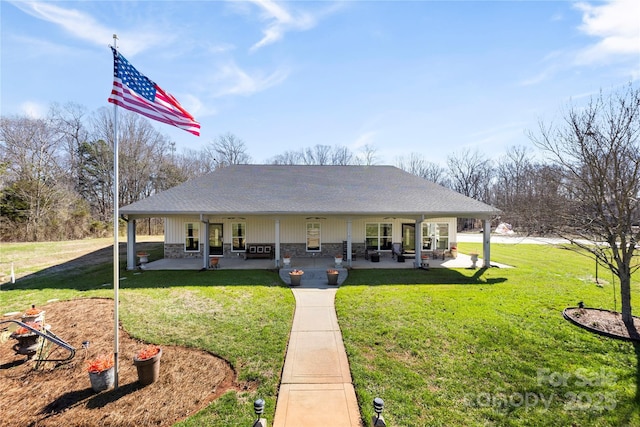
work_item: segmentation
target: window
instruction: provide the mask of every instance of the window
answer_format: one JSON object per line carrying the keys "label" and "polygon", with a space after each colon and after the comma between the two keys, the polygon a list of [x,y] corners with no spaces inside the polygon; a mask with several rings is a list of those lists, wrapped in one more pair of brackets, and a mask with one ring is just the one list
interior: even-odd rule
{"label": "window", "polygon": [[321,237],[320,233],[321,227],[320,223],[307,223],[306,230],[306,250],[310,252],[319,252],[321,249],[321,241],[320,237]]}
{"label": "window", "polygon": [[449,223],[423,223],[423,233],[422,237],[423,241],[423,250],[445,250],[449,249]]}
{"label": "window", "polygon": [[392,223],[368,223],[365,225],[366,231],[366,245],[368,249],[381,250],[392,250]]}
{"label": "window", "polygon": [[246,237],[246,223],[231,223],[232,233],[232,251],[245,251]]}
{"label": "window", "polygon": [[437,242],[437,249],[444,250],[449,249],[449,224],[445,223],[440,223],[436,225],[438,239]]}
{"label": "window", "polygon": [[210,255],[223,255],[223,224],[219,223],[211,223],[209,229],[209,243],[210,247],[209,252]]}
{"label": "window", "polygon": [[199,245],[199,223],[198,222],[194,223],[185,223],[185,252],[197,252],[200,250]]}

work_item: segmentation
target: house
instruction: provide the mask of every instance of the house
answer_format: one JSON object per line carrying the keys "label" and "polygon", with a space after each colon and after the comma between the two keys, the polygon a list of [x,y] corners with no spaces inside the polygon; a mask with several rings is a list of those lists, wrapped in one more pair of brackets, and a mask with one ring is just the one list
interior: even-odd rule
{"label": "house", "polygon": [[315,166],[293,165],[232,165],[199,177],[130,205],[120,208],[120,213],[128,222],[127,268],[135,269],[135,220],[150,217],[163,217],[165,222],[164,251],[166,258],[202,257],[204,267],[209,266],[209,257],[250,256],[273,258],[275,267],[281,266],[282,256],[286,253],[296,257],[344,255],[349,266],[353,257],[366,256],[370,251],[390,252],[395,244],[419,259],[423,251],[446,251],[456,244],[456,221],[457,217],[478,218],[484,221],[484,262],[487,267],[490,261],[490,220],[500,213],[497,209],[392,166]]}

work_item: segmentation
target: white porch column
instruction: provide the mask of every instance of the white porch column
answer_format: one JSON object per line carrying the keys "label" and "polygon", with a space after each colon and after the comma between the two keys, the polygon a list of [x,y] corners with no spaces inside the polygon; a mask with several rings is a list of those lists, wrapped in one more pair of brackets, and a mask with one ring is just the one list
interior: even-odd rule
{"label": "white porch column", "polygon": [[490,219],[484,219],[483,236],[483,267],[488,268],[490,267],[490,243],[491,223]]}
{"label": "white porch column", "polygon": [[127,223],[127,270],[134,270],[136,267],[136,221],[133,219],[129,219]]}
{"label": "white porch column", "polygon": [[350,268],[352,265],[352,220],[350,219],[348,220],[347,221],[347,264]]}
{"label": "white porch column", "polygon": [[422,222],[424,221],[424,217],[420,219],[416,220],[415,227],[415,251],[414,268],[421,268],[421,261],[422,239]]}
{"label": "white porch column", "polygon": [[210,239],[209,241],[210,236],[209,219],[201,221],[204,223],[204,229],[205,237],[204,235],[203,256],[203,268],[208,270],[210,262],[209,258],[210,250]]}
{"label": "white porch column", "polygon": [[280,261],[280,220],[276,218],[275,223],[275,267],[279,269]]}

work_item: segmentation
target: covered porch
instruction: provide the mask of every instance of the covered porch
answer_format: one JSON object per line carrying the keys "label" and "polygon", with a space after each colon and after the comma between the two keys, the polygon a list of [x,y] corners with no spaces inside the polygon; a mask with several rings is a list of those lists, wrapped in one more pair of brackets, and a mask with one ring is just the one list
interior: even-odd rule
{"label": "covered porch", "polygon": [[[269,259],[252,259],[246,260],[241,257],[220,257],[216,268],[207,268],[211,271],[221,270],[274,269],[274,261]],[[203,269],[203,260],[199,258],[184,258],[174,259],[165,258],[157,260],[153,260],[139,267],[144,270],[198,270]],[[351,269],[411,269],[416,268],[413,258],[408,258],[403,262],[399,262],[389,254],[380,254],[379,263],[359,258],[351,262]],[[472,268],[474,264],[469,254],[458,253],[457,258],[431,259],[425,260],[429,268]],[[290,268],[304,269],[309,268],[336,268],[334,257],[319,257],[308,257],[292,258]],[[484,260],[480,257],[474,265],[479,268],[484,266]],[[491,262],[491,266],[507,268],[508,266]],[[343,261],[342,267],[348,267],[347,263]]]}
{"label": "covered porch", "polygon": [[[249,257],[247,252],[222,251],[218,254],[210,253],[210,220],[201,214],[200,219],[203,233],[199,233],[201,243],[196,246],[201,249],[187,257],[177,257],[167,254],[167,247],[165,239],[165,259],[145,264],[146,269],[211,269],[211,258],[219,263],[215,268],[236,269],[278,269],[284,267],[298,268],[311,267],[335,267],[334,257],[327,255],[344,253],[342,267],[358,269],[363,268],[396,268],[403,269],[424,267],[427,262],[429,267],[462,268],[473,266],[473,262],[460,253],[456,259],[449,256],[445,258],[434,257],[434,253],[451,253],[450,249],[456,245],[456,235],[454,229],[446,233],[447,244],[441,249],[425,250],[424,242],[432,237],[422,235],[422,224],[428,221],[423,216],[410,222],[401,219],[395,224],[396,234],[379,238],[381,242],[401,241],[411,241],[410,245],[401,245],[404,256],[404,262],[398,262],[397,258],[392,256],[392,250],[381,249],[381,245],[377,248],[367,249],[360,243],[360,250],[357,257],[352,236],[353,222],[351,218],[338,218],[342,225],[325,226],[329,231],[339,233],[335,240],[344,237],[343,243],[325,243],[317,253],[304,250],[304,244],[297,244],[303,247],[299,252],[282,250],[281,246],[292,248],[291,242],[281,243],[281,222],[287,223],[279,218],[267,220],[271,223],[271,235],[257,240],[273,241],[273,244],[261,244],[257,246],[269,246],[269,257]],[[129,218],[127,233],[127,269],[132,270],[137,268],[138,257],[136,247],[135,218]],[[490,219],[485,218],[482,239],[482,250],[476,263],[476,267],[490,267],[490,232],[491,228]],[[373,262],[373,257],[364,256],[362,250],[369,253],[375,252],[380,254],[379,262]],[[290,253],[292,257],[291,265],[283,265],[283,256]],[[404,238],[405,226],[411,226],[411,235],[409,240]],[[268,221],[260,230],[269,230]],[[425,263],[422,259],[424,254],[430,258]],[[246,244],[243,239],[243,246],[252,247],[256,244]],[[345,229],[346,233],[342,236],[340,229]],[[403,235],[398,234],[401,224]],[[364,235],[356,240],[364,240]],[[412,254],[407,256],[405,250]]]}

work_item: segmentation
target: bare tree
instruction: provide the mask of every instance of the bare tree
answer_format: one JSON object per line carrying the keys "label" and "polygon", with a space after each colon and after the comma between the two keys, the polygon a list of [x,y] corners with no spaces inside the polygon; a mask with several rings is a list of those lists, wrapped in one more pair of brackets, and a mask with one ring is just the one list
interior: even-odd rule
{"label": "bare tree", "polygon": [[83,143],[89,140],[88,130],[85,123],[86,115],[86,111],[84,107],[74,103],[69,103],[62,105],[55,103],[50,107],[51,122],[56,126],[61,138],[64,148],[64,155],[67,163],[63,166],[67,169],[66,177],[71,185],[75,188],[78,184],[78,178],[80,165],[78,157],[80,148]]}
{"label": "bare tree", "polygon": [[478,150],[472,151],[465,148],[462,152],[448,156],[447,161],[452,188],[460,193],[472,198],[489,203],[490,201],[490,192],[493,170],[491,162]]}
{"label": "bare tree", "polygon": [[396,160],[396,166],[401,169],[407,172],[433,182],[443,185],[446,183],[446,169],[436,163],[428,161],[419,153],[411,153],[408,158],[402,157],[398,157]]}
{"label": "bare tree", "polygon": [[274,156],[268,163],[276,165],[296,165],[304,163],[304,153],[301,151],[287,151],[282,154]]}
{"label": "bare tree", "polygon": [[521,229],[532,223],[527,218],[527,214],[531,212],[530,206],[532,201],[533,192],[531,186],[534,183],[533,176],[535,172],[535,167],[532,161],[532,157],[528,149],[522,146],[515,146],[509,148],[504,156],[498,160],[495,170],[494,205],[503,211],[503,219],[511,224],[515,227]]}
{"label": "bare tree", "polygon": [[[147,197],[162,187],[160,169],[171,156],[172,146],[167,137],[158,132],[144,116],[120,110],[118,118],[119,158],[119,205],[129,204]],[[93,206],[98,208],[101,221],[112,209],[113,189],[112,189],[114,133],[114,115],[110,109],[101,108],[95,116],[93,122],[92,140],[82,147],[83,174],[81,187],[86,197],[89,196]]]}
{"label": "bare tree", "polygon": [[353,154],[347,147],[341,146],[337,146],[332,148],[331,155],[331,165],[349,165],[353,163],[354,158]]}
{"label": "bare tree", "polygon": [[230,165],[243,164],[247,164],[251,162],[251,158],[247,151],[244,141],[231,133],[227,133],[217,137],[212,144],[210,153],[215,156],[214,159],[217,167],[225,167]]}
{"label": "bare tree", "polygon": [[331,146],[319,144],[313,147],[307,149],[303,152],[305,153],[304,160],[305,164],[310,165],[326,165],[331,164]]}
{"label": "bare tree", "polygon": [[564,123],[557,126],[540,124],[539,136],[529,134],[534,143],[544,151],[557,166],[558,177],[568,197],[568,209],[559,213],[562,217],[562,223],[553,230],[558,234],[568,239],[579,248],[586,251],[600,263],[606,266],[619,278],[623,321],[629,326],[633,325],[631,302],[631,274],[640,268],[640,263],[633,259],[638,256],[637,246],[640,237],[640,90],[630,85],[625,89],[605,97],[601,93],[582,108],[570,105],[564,116]]}
{"label": "bare tree", "polygon": [[334,147],[326,145],[318,145],[297,151],[287,151],[270,159],[268,163],[282,165],[349,165],[355,162],[353,153],[347,147],[337,146]]}
{"label": "bare tree", "polygon": [[377,150],[374,145],[369,144],[365,144],[367,145],[362,146],[360,150],[360,154],[358,156],[356,160],[358,164],[362,164],[368,166],[377,164]]}
{"label": "bare tree", "polygon": [[46,230],[45,225],[47,218],[55,212],[55,202],[58,195],[65,190],[60,184],[61,174],[61,157],[60,136],[55,128],[48,119],[35,119],[24,117],[7,118],[3,117],[0,121],[0,157],[7,166],[5,179],[9,186],[2,189],[6,196],[10,195],[14,203],[19,203],[23,209],[23,214],[15,213],[23,219],[26,226],[23,237],[32,241],[39,241]]}

